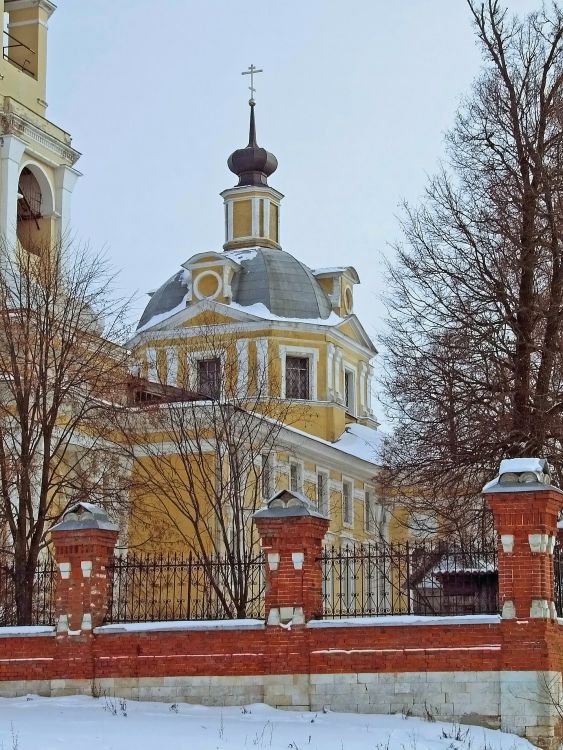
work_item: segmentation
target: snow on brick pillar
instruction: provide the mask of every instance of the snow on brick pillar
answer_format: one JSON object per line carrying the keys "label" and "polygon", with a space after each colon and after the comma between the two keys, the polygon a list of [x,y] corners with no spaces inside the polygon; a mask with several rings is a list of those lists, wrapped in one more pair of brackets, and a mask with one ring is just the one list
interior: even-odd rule
{"label": "snow on brick pillar", "polygon": [[311,619],[321,617],[323,610],[322,579],[322,564],[320,560],[323,540],[329,525],[328,519],[319,512],[311,501],[301,493],[282,489],[268,502],[267,507],[255,513],[254,518],[260,536],[265,559],[266,583],[265,605],[267,625],[287,624],[300,625]]}
{"label": "snow on brick pillar", "polygon": [[118,527],[111,522],[106,512],[101,508],[90,503],[80,502],[67,510],[63,515],[60,522],[51,528],[51,536],[55,550],[55,557],[59,571],[56,589],[56,612],[58,633],[90,631],[95,627],[102,624],[107,610],[109,590],[109,582],[107,568],[113,558],[114,550],[118,535]]}
{"label": "snow on brick pillar", "polygon": [[559,710],[563,696],[560,626],[557,621],[554,603],[554,569],[553,552],[557,531],[558,514],[563,505],[563,492],[550,484],[549,467],[544,459],[521,458],[502,460],[498,477],[483,488],[483,494],[493,513],[495,527],[499,537],[498,563],[499,579],[499,601],[502,608],[500,667],[500,728],[524,736],[537,746],[549,750],[558,749],[562,726]]}
{"label": "snow on brick pillar", "polygon": [[550,485],[547,462],[543,459],[520,458],[503,460],[500,467],[499,476],[483,488],[483,494],[493,513],[495,526],[499,537],[499,599],[504,619],[526,619],[530,618],[555,619],[553,550],[557,534],[557,521],[559,512],[563,505],[563,492]]}

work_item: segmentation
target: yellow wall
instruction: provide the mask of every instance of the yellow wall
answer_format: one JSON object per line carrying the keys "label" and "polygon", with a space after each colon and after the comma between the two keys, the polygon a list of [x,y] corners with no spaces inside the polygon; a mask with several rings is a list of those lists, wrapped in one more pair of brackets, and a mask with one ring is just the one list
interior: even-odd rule
{"label": "yellow wall", "polygon": [[249,237],[252,233],[252,208],[250,200],[241,200],[234,202],[233,210],[233,234],[235,238],[242,237]]}

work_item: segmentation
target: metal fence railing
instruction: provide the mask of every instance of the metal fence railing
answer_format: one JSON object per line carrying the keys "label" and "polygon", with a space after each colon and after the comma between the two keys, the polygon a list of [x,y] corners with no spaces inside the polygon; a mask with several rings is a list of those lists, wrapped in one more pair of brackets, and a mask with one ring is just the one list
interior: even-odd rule
{"label": "metal fence railing", "polygon": [[[323,616],[336,618],[406,614],[451,615],[499,612],[497,550],[495,544],[479,543],[458,547],[442,542],[404,544],[376,543],[324,548],[317,564],[322,566]],[[108,570],[109,580],[107,623],[226,619],[239,616],[264,618],[264,574],[262,557],[259,553],[245,566],[246,574],[235,576],[227,558],[215,557],[206,562],[194,555],[138,555],[130,553],[127,557],[116,557]],[[53,559],[41,560],[35,574],[31,624],[55,624],[55,588],[58,567]],[[17,624],[14,570],[11,562],[0,562],[0,627]],[[554,553],[554,598],[557,614],[563,617],[563,547],[556,543]],[[235,600],[244,605],[237,612]]]}
{"label": "metal fence railing", "polygon": [[498,612],[498,592],[497,551],[495,545],[475,544],[460,548],[448,546],[442,542],[418,544],[391,544],[383,542],[372,544],[353,544],[343,548],[327,547],[322,553],[324,617],[374,616],[404,614],[451,615]]}
{"label": "metal fence railing", "polygon": [[[39,561],[35,574],[32,598],[31,625],[55,625],[55,587],[57,568],[55,561],[49,558]],[[0,627],[13,626],[18,624],[16,601],[15,573],[13,563],[4,561],[0,566]]]}
{"label": "metal fence railing", "polygon": [[264,618],[264,583],[262,559],[261,554],[235,569],[226,558],[213,557],[206,561],[191,554],[184,556],[176,554],[160,555],[138,555],[130,554],[126,557],[116,557],[110,571],[110,598],[106,621],[111,623],[230,619],[238,616]]}

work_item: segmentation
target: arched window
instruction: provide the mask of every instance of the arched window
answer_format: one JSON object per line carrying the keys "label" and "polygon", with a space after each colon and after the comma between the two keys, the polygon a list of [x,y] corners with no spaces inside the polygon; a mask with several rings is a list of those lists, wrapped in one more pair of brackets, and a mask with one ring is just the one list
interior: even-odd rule
{"label": "arched window", "polygon": [[52,198],[49,184],[44,174],[33,165],[24,167],[21,171],[18,186],[17,217],[17,235],[19,242],[24,249],[31,253],[40,254],[43,248],[49,245],[51,238],[51,228]]}

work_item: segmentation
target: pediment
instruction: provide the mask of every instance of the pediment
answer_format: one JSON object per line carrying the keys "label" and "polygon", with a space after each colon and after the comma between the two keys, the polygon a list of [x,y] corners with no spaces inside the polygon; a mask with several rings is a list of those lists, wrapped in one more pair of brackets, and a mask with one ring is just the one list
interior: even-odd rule
{"label": "pediment", "polygon": [[370,350],[373,354],[377,354],[377,350],[373,342],[358,319],[355,315],[351,315],[342,322],[336,326],[337,330],[358,344]]}

